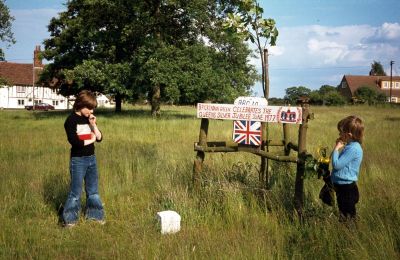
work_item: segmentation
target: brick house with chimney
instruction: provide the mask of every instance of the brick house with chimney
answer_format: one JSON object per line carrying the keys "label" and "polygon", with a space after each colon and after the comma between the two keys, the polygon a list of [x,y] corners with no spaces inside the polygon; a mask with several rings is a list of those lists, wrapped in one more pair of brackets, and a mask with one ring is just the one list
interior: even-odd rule
{"label": "brick house with chimney", "polygon": [[393,103],[400,103],[400,76],[392,76],[392,78],[389,76],[370,76],[348,75],[344,75],[338,88],[339,92],[345,97],[349,100],[355,100],[355,93],[358,88],[366,86],[376,90],[384,94],[387,98],[388,103],[391,95]]}
{"label": "brick house with chimney", "polygon": [[71,107],[66,97],[57,94],[57,90],[41,86],[37,83],[40,74],[44,66],[40,57],[40,46],[36,46],[34,52],[34,58],[33,63],[23,64],[25,63],[16,63],[4,61],[0,62],[0,77],[6,81],[6,85],[0,86],[0,108],[10,108],[14,109],[23,108],[27,105],[31,105],[43,102],[52,105],[57,109],[66,109]]}

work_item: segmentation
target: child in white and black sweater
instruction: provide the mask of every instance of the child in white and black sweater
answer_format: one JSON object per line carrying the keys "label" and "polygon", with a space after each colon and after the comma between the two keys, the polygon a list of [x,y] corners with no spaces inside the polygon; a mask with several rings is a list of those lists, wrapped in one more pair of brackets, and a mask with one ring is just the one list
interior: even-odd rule
{"label": "child in white and black sweater", "polygon": [[103,137],[96,123],[96,118],[93,114],[93,110],[97,107],[97,103],[96,96],[90,91],[84,90],[79,93],[73,107],[73,112],[65,121],[64,126],[67,136],[68,141],[71,145],[70,162],[70,172],[71,178],[70,191],[62,213],[62,218],[65,226],[68,227],[74,226],[78,221],[81,207],[80,202],[83,183],[85,183],[86,199],[86,218],[104,224],[104,209],[98,191],[98,174],[94,143],[101,141]]}

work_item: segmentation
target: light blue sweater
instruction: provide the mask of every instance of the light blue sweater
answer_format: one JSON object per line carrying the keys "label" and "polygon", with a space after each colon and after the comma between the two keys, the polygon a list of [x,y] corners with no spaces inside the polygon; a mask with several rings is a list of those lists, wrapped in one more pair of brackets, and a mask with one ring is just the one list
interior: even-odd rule
{"label": "light blue sweater", "polygon": [[358,180],[359,171],[363,155],[363,151],[361,145],[357,142],[354,141],[347,144],[344,148],[340,153],[338,151],[334,150],[332,154],[332,158],[331,158],[333,170],[332,169],[331,179],[334,184],[349,184]]}

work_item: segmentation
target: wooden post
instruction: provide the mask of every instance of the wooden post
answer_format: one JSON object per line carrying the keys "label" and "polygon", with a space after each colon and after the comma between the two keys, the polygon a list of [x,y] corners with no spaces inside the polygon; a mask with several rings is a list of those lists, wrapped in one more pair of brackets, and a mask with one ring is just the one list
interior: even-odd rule
{"label": "wooden post", "polygon": [[[268,49],[265,48],[263,54],[264,67],[263,71],[264,87],[264,96],[268,101],[269,95],[269,81],[268,60]],[[260,178],[261,183],[265,183],[265,188],[268,189],[269,187],[269,174],[268,170],[269,166],[269,162],[267,158],[263,157],[261,157]],[[261,150],[267,151],[268,152],[269,151],[268,142],[269,141],[268,134],[269,136],[268,127],[268,123],[263,123],[261,124],[262,130],[262,139]]]}
{"label": "wooden post", "polygon": [[[204,160],[205,156],[205,152],[201,151],[197,151],[197,153],[196,157],[194,161],[193,172],[193,180],[194,188],[197,189],[199,188],[200,176],[202,169],[202,164]],[[207,137],[208,133],[209,121],[207,118],[203,118],[202,117],[201,122],[199,137],[199,142],[198,144],[203,147],[207,147]]]}
{"label": "wooden post", "polygon": [[284,152],[285,156],[288,156],[290,153],[290,148],[288,147],[289,139],[289,130],[288,125],[287,123],[283,123],[283,138],[284,148]]}
{"label": "wooden post", "polygon": [[298,156],[297,169],[295,183],[294,206],[301,220],[303,215],[304,189],[304,182],[305,164],[306,146],[306,142],[309,114],[309,108],[308,99],[302,99],[298,101],[301,102],[302,112],[302,123],[299,127],[298,142]]}

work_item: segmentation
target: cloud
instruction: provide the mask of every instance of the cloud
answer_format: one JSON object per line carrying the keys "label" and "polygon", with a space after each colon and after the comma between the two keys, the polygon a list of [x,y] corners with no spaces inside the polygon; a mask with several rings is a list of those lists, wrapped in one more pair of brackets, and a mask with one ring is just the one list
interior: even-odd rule
{"label": "cloud", "polygon": [[369,66],[373,60],[378,60],[385,61],[400,56],[400,24],[396,23],[385,23],[378,27],[374,27],[369,25],[353,25],[334,27],[314,25],[308,26],[281,28],[277,46],[279,50],[279,55],[274,55],[272,58],[277,67],[309,67],[344,66]]}
{"label": "cloud", "polygon": [[317,55],[321,57],[325,57],[323,61],[324,64],[336,64],[338,60],[342,59],[347,55],[348,51],[348,46],[344,44],[340,44],[336,42],[320,40],[313,38],[308,41],[307,46],[310,54],[314,56]]}
{"label": "cloud", "polygon": [[389,62],[400,57],[400,23],[384,23],[379,26],[364,25],[328,26],[312,25],[308,26],[286,27],[278,29],[280,32],[276,47],[270,47],[270,55],[269,62],[271,85],[271,96],[283,96],[285,88],[302,85],[312,89],[316,89],[325,84],[336,86],[344,74],[363,75],[368,75],[373,60],[381,62],[386,70],[390,69]]}
{"label": "cloud", "polygon": [[397,45],[400,41],[400,24],[398,23],[384,23],[382,26],[375,29],[375,33],[370,37],[368,37],[363,40],[366,44],[383,43],[397,43]]}

